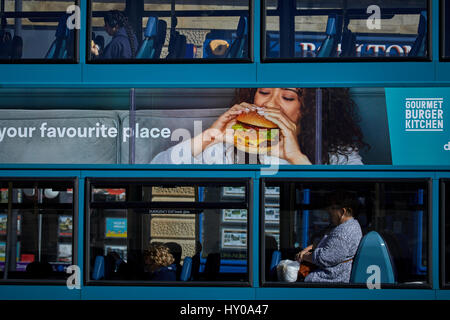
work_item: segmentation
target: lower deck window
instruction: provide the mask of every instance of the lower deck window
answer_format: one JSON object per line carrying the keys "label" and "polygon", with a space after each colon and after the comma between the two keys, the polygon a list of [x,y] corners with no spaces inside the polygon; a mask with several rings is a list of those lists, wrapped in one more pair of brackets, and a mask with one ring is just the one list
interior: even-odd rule
{"label": "lower deck window", "polygon": [[0,206],[0,275],[1,279],[50,280],[63,280],[67,278],[66,271],[67,267],[74,264],[73,248],[74,240],[74,224],[73,191],[75,186],[73,181],[53,180],[30,180],[2,180],[0,190],[1,195]]}
{"label": "lower deck window", "polygon": [[194,182],[164,181],[163,183],[155,181],[134,181],[114,182],[94,180],[90,182],[89,229],[89,281],[117,281],[159,283],[163,282],[176,283],[189,282],[193,284],[208,281],[248,283],[248,251],[249,246],[248,223],[248,181],[228,182]]}
{"label": "lower deck window", "polygon": [[[362,240],[371,232],[375,232],[382,240],[379,246],[386,246],[392,269],[392,276],[387,283],[394,285],[407,284],[419,285],[429,283],[429,238],[428,181],[397,180],[393,181],[283,181],[266,179],[265,183],[263,215],[264,243],[263,255],[264,259],[262,271],[266,282],[277,283],[285,282],[300,283],[326,283],[330,285],[341,283],[358,283],[366,285],[366,281],[357,280],[356,271],[357,260],[356,253],[362,246]],[[311,245],[310,254],[313,264],[311,274],[304,279],[300,271],[296,276],[292,270],[299,267],[295,264],[287,264],[286,260],[297,261],[299,252]],[[378,248],[368,250],[360,249],[366,259],[372,259],[374,266],[378,263],[376,250],[385,250]],[[386,279],[386,270],[381,267],[382,279]],[[300,262],[300,266],[307,264],[305,259]],[[371,273],[367,273],[364,279],[368,279]],[[348,215],[349,208],[352,215]]]}

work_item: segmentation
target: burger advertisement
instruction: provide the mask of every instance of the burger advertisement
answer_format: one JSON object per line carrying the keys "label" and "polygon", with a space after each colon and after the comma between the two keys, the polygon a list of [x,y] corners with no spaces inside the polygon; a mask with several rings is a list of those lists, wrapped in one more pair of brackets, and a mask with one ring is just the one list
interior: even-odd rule
{"label": "burger advertisement", "polygon": [[265,154],[270,153],[272,147],[277,146],[279,139],[279,129],[276,124],[260,115],[257,112],[253,111],[248,113],[243,113],[236,118],[237,123],[231,127],[234,132],[234,144],[238,150],[253,154]]}

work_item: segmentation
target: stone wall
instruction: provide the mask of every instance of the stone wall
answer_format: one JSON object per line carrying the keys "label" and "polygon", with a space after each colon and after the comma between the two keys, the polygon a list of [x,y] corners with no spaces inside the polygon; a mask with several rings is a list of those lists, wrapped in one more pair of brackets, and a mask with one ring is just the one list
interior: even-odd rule
{"label": "stone wall", "polygon": [[[195,253],[196,233],[196,223],[197,215],[193,214],[152,214],[150,222],[150,242],[174,242],[180,245],[182,249],[182,261],[185,256],[193,256]],[[191,187],[182,187],[170,188],[152,187],[152,201],[158,201],[167,202],[171,201],[178,202],[191,202],[195,201],[195,188]]]}

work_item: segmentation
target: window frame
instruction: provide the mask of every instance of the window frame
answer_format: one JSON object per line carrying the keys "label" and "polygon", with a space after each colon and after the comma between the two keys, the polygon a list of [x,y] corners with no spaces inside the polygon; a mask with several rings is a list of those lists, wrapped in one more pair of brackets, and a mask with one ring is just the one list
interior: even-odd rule
{"label": "window frame", "polygon": [[439,224],[440,224],[439,231],[440,234],[439,239],[439,253],[440,251],[439,260],[439,279],[440,289],[446,290],[450,290],[450,279],[446,279],[446,251],[445,253],[446,245],[446,229],[445,225],[446,219],[446,201],[445,197],[446,193],[446,184],[450,184],[450,178],[440,178],[439,181],[439,211],[440,215]]}
{"label": "window frame", "polygon": [[[88,287],[98,286],[103,287],[111,287],[115,286],[128,287],[229,287],[252,287],[253,270],[253,233],[252,229],[253,219],[253,189],[254,181],[250,177],[234,178],[205,178],[195,177],[184,183],[183,177],[175,178],[166,178],[148,177],[142,178],[124,177],[116,178],[109,176],[107,177],[85,177],[85,203],[84,214],[85,220],[84,231],[84,264],[83,271],[84,285]],[[243,201],[235,204],[244,204],[247,208],[247,271],[248,280],[243,282],[231,281],[183,281],[179,280],[173,281],[126,280],[91,280],[90,251],[90,231],[91,189],[93,185],[105,183],[109,185],[117,184],[118,185],[131,184],[140,185],[145,184],[152,185],[178,183],[185,185],[190,183],[195,184],[216,185],[219,180],[222,184],[221,186],[228,184],[244,184],[248,191]],[[206,205],[205,209],[215,209],[220,210],[223,208],[212,208],[213,206]],[[170,205],[171,202],[164,203],[160,202],[155,202],[158,207],[162,204]],[[146,208],[148,207],[138,205],[137,208]],[[132,208],[134,207],[127,207],[124,202],[124,208]],[[142,204],[149,204],[147,201]],[[221,203],[211,203],[214,205]],[[112,204],[118,204],[113,201]]]}
{"label": "window frame", "polygon": [[[8,59],[0,58],[0,65],[11,64],[18,65],[22,64],[26,65],[30,64],[49,65],[62,65],[60,64],[75,65],[80,64],[80,29],[74,28],[74,57],[71,59],[48,59],[44,58],[16,59]],[[20,14],[32,13],[47,12],[53,12],[51,11],[22,11]],[[79,8],[81,8],[81,0],[70,0]],[[15,16],[16,12],[5,12],[6,16],[13,13]],[[80,11],[80,23],[82,23],[82,14]],[[83,27],[81,24],[81,29]],[[28,15],[32,16],[31,14]]]}
{"label": "window frame", "polygon": [[[432,27],[433,23],[432,18],[432,0],[427,0],[427,56],[423,57],[397,57],[399,58],[391,57],[381,57],[377,58],[369,57],[312,57],[298,58],[294,57],[290,58],[270,58],[266,57],[266,45],[267,47],[266,38],[266,8],[267,0],[262,0],[261,6],[260,19],[261,20],[260,49],[261,63],[318,63],[341,62],[347,62],[351,63],[362,62],[360,63],[369,62],[431,62],[433,57],[432,46]],[[283,0],[276,0],[281,1]]]}
{"label": "window frame", "polygon": [[[247,44],[248,43],[248,58],[222,58],[212,59],[196,58],[188,59],[184,58],[180,59],[167,59],[165,58],[153,59],[100,59],[96,60],[91,58],[90,48],[89,44],[91,40],[92,30],[92,24],[91,22],[93,17],[92,4],[93,0],[87,0],[86,40],[85,63],[94,65],[123,64],[136,64],[163,65],[194,64],[253,64],[254,62],[254,12],[254,0],[247,0],[249,4],[248,11],[248,19],[249,23]],[[151,11],[143,11],[143,17],[148,17]],[[185,10],[188,11],[196,11],[194,10]]]}
{"label": "window frame", "polygon": [[[445,40],[446,36],[445,27],[446,23],[450,23],[450,17],[446,19],[445,12],[446,4],[446,0],[440,0],[439,3],[439,62],[449,62],[450,60],[450,55],[448,56],[445,55],[446,45]],[[450,2],[449,4],[446,5],[450,5]],[[449,45],[450,47],[450,42]]]}
{"label": "window frame", "polygon": [[[41,182],[66,182],[70,181],[73,182],[73,197],[72,208],[73,212],[72,221],[72,265],[78,265],[78,256],[79,240],[78,233],[79,215],[78,217],[79,209],[79,197],[78,193],[79,187],[79,178],[75,176],[66,176],[51,177],[47,176],[43,177],[0,177],[1,182]],[[67,280],[58,280],[36,279],[2,279],[0,281],[0,287],[3,285],[30,285],[34,286],[43,285],[67,286]],[[5,269],[7,265],[7,253],[5,256]],[[9,221],[6,235],[8,238]]]}
{"label": "window frame", "polygon": [[426,278],[427,282],[423,284],[381,284],[381,289],[432,289],[433,285],[433,269],[432,260],[433,256],[432,245],[432,209],[433,201],[432,197],[433,191],[432,186],[433,182],[432,178],[425,177],[423,178],[386,178],[382,177],[378,178],[288,178],[278,178],[261,178],[260,183],[260,218],[259,233],[260,253],[259,270],[261,287],[274,288],[321,288],[325,289],[342,288],[350,289],[361,288],[368,288],[363,284],[341,283],[334,283],[330,284],[324,283],[312,283],[296,282],[290,283],[271,281],[266,281],[265,268],[265,243],[264,239],[265,235],[265,222],[264,217],[265,199],[264,190],[268,181],[278,183],[287,181],[296,183],[299,182],[303,183],[314,182],[342,182],[346,183],[357,182],[362,183],[366,182],[371,183],[382,182],[380,183],[399,182],[417,182],[426,183],[427,187],[427,203],[426,207],[427,211],[426,217],[427,225],[427,265],[428,269]]}

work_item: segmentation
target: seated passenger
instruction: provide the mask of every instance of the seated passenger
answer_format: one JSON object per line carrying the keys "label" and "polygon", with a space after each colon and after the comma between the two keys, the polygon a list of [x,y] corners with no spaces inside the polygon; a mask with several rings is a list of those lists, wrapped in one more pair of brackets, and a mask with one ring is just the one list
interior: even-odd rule
{"label": "seated passenger", "polygon": [[138,48],[138,42],[137,38],[128,22],[128,19],[121,11],[113,10],[108,12],[104,18],[106,32],[113,38],[101,53],[100,48],[93,40],[91,43],[91,53],[98,57],[100,59],[130,59],[135,58]]}
{"label": "seated passenger", "polygon": [[176,281],[176,268],[175,264],[173,264],[175,260],[168,247],[162,244],[158,243],[151,243],[149,247],[144,254],[145,264],[149,273],[149,280],[156,281]]}
{"label": "seated passenger", "polygon": [[352,268],[352,262],[358,248],[362,235],[361,227],[358,222],[353,216],[356,206],[356,201],[351,193],[343,191],[338,191],[329,196],[327,210],[333,227],[320,241],[316,246],[310,245],[297,254],[296,259],[301,264],[306,262],[314,265],[315,267],[304,279],[305,282],[349,282]]}

